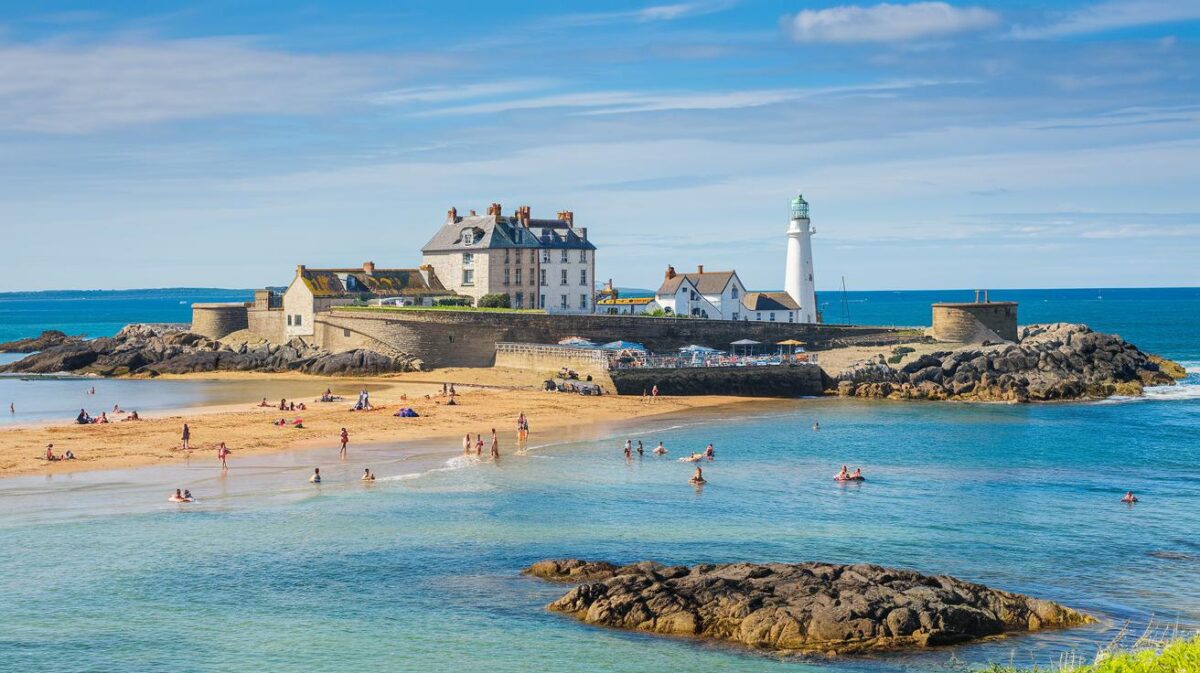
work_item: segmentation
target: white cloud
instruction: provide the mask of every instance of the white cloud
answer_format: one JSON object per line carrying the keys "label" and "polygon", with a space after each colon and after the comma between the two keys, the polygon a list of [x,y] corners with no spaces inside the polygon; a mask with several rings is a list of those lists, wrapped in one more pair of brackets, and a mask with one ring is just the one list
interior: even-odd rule
{"label": "white cloud", "polygon": [[704,15],[722,11],[735,5],[735,0],[709,0],[707,1],[685,2],[644,7],[640,9],[624,11],[571,14],[551,18],[545,24],[564,27],[576,27],[622,23],[646,23],[664,21],[671,21],[687,17]]}
{"label": "white cloud", "polygon": [[996,24],[999,18],[995,12],[979,7],[956,7],[943,2],[918,2],[909,4],[897,4],[883,3],[872,6],[844,5],[818,10],[804,10],[785,19],[785,26],[796,42],[824,42],[837,43],[906,41],[929,37],[939,37],[986,28]]}
{"label": "white cloud", "polygon": [[370,102],[382,105],[418,103],[440,103],[475,99],[490,96],[523,92],[544,88],[552,84],[553,80],[522,79],[518,80],[490,81],[456,85],[437,85],[403,88],[382,92],[369,97]]}
{"label": "white cloud", "polygon": [[1012,32],[1013,36],[1022,39],[1043,39],[1095,33],[1126,28],[1200,19],[1200,0],[1173,0],[1166,2],[1159,0],[1112,0],[1058,15],[1056,20],[1043,26],[1016,26]]}
{"label": "white cloud", "polygon": [[310,114],[329,109],[346,100],[358,97],[384,79],[384,62],[359,58],[291,53],[260,48],[245,40],[206,38],[182,40],[149,40],[84,44],[53,42],[30,44],[0,43],[0,129],[52,133],[84,133],[121,126],[233,115]]}

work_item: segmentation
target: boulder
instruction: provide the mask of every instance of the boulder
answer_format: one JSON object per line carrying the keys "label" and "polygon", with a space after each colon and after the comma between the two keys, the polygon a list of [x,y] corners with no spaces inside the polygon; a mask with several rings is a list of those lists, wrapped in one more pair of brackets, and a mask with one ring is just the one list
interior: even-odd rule
{"label": "boulder", "polygon": [[557,558],[532,564],[524,573],[546,580],[578,584],[547,608],[552,611],[565,613],[589,624],[675,636],[697,637],[775,651],[852,653],[931,647],[1014,633],[1080,625],[1094,621],[1091,617],[1054,603],[991,588],[942,575],[937,576],[867,564],[843,565],[821,563],[705,564],[688,567],[645,562],[619,567],[611,563]]}
{"label": "boulder", "polygon": [[0,353],[32,353],[63,345],[76,344],[83,341],[83,336],[69,336],[60,330],[45,330],[39,336],[14,340],[7,342],[0,342]]}

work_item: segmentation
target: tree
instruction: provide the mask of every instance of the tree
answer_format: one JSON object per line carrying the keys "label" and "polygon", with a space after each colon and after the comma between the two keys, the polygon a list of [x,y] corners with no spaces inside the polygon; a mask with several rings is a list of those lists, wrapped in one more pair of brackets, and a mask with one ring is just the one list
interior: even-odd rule
{"label": "tree", "polygon": [[511,308],[510,299],[507,294],[499,293],[486,294],[478,299],[477,303],[477,307],[482,308]]}

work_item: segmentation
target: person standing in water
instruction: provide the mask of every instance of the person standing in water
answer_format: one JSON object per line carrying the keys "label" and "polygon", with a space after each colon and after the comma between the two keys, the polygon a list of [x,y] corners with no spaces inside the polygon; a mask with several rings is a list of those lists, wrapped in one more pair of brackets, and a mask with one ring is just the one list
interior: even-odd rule
{"label": "person standing in water", "polygon": [[707,482],[703,477],[702,470],[698,465],[694,474],[689,480],[690,483],[695,484],[703,484]]}
{"label": "person standing in water", "polygon": [[470,433],[465,433],[463,443],[464,450],[464,454],[470,454],[472,445],[472,442],[470,438]]}
{"label": "person standing in water", "polygon": [[1132,491],[1127,491],[1121,502],[1128,504],[1138,503],[1138,498],[1134,495]]}
{"label": "person standing in water", "polygon": [[315,484],[321,484],[321,477],[320,473],[319,468],[314,468],[314,474],[310,477],[309,482]]}
{"label": "person standing in water", "polygon": [[492,459],[498,459],[500,456],[498,438],[495,428],[491,428],[491,440],[490,455]]}
{"label": "person standing in water", "polygon": [[364,468],[364,473],[360,480],[365,481],[375,481],[375,475],[371,472],[369,468]]}
{"label": "person standing in water", "polygon": [[668,452],[664,445],[662,441],[660,441],[657,446],[653,450],[654,455],[664,455],[668,453]]}
{"label": "person standing in water", "polygon": [[340,432],[340,451],[339,456],[344,461],[347,457],[347,448],[349,437],[347,429],[343,427]]}
{"label": "person standing in water", "polygon": [[631,440],[627,439],[624,446],[623,452],[624,456],[627,460],[631,458],[632,452],[632,444]]}
{"label": "person standing in water", "polygon": [[640,440],[638,440],[637,445],[637,452],[640,458],[644,456],[644,451],[643,442]]}
{"label": "person standing in water", "polygon": [[484,445],[481,434],[477,433],[477,437],[475,445],[475,452],[477,457],[482,455],[482,449]]}
{"label": "person standing in water", "polygon": [[227,458],[231,451],[231,450],[227,448],[224,442],[220,442],[218,448],[218,457],[222,470],[227,470]]}
{"label": "person standing in water", "polygon": [[712,461],[715,457],[714,452],[714,448],[712,443],[709,443],[706,448],[704,454],[708,461]]}
{"label": "person standing in water", "polygon": [[181,439],[182,444],[181,447],[182,450],[190,450],[190,429],[188,424],[184,423],[182,428]]}

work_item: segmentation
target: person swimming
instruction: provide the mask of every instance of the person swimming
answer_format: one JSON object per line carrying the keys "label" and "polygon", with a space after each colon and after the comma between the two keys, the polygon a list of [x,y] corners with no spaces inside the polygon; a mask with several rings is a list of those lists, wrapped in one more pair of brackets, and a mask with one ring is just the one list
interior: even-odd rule
{"label": "person swimming", "polygon": [[309,482],[315,484],[321,484],[321,477],[320,473],[319,468],[315,468],[312,476],[310,477]]}
{"label": "person swimming", "polygon": [[664,455],[668,453],[668,452],[663,443],[660,441],[657,446],[653,450],[654,455]]}
{"label": "person swimming", "polygon": [[190,502],[195,500],[189,489],[184,489],[183,493],[183,497]]}
{"label": "person swimming", "polygon": [[850,477],[849,471],[847,466],[844,464],[839,472],[835,477],[835,480],[843,481],[849,479]]}
{"label": "person swimming", "polygon": [[369,468],[364,468],[364,473],[361,478],[362,481],[375,481],[375,475],[371,472]]}
{"label": "person swimming", "polygon": [[704,454],[708,461],[712,461],[715,457],[714,452],[714,448],[712,443],[709,443],[706,448]]}
{"label": "person swimming", "polygon": [[695,472],[691,478],[689,479],[689,483],[696,484],[703,484],[707,482],[703,477],[702,470],[698,465]]}
{"label": "person swimming", "polygon": [[180,489],[176,489],[174,493],[168,498],[169,502],[191,502],[191,499],[183,494],[183,493]]}
{"label": "person swimming", "polygon": [[681,458],[678,460],[681,462],[697,462],[701,461],[704,457],[704,453],[692,453],[690,456]]}
{"label": "person swimming", "polygon": [[818,431],[820,430],[820,426],[819,422],[814,421],[812,425],[812,430],[814,431]]}
{"label": "person swimming", "polygon": [[1121,502],[1129,504],[1138,503],[1138,498],[1134,495],[1132,491],[1127,491],[1123,498],[1122,497]]}

